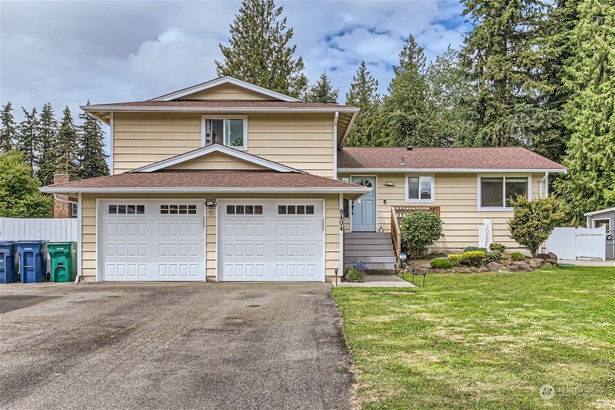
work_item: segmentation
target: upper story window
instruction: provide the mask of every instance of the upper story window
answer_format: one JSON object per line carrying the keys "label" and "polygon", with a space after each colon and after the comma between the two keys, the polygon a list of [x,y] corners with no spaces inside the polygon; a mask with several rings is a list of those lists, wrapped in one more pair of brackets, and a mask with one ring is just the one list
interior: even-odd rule
{"label": "upper story window", "polygon": [[517,176],[484,176],[479,178],[479,208],[486,209],[511,209],[511,199],[524,195],[529,195],[529,178]]}
{"label": "upper story window", "polygon": [[204,116],[202,122],[202,143],[204,147],[215,143],[231,147],[237,149],[243,150],[247,149],[247,117],[243,116]]}
{"label": "upper story window", "polygon": [[435,202],[435,190],[434,175],[406,175],[406,202]]}

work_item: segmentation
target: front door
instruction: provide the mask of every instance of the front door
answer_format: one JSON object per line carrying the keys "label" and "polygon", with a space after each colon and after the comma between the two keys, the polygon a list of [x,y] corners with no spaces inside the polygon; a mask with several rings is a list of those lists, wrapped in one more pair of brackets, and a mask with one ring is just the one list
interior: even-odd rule
{"label": "front door", "polygon": [[367,232],[376,232],[376,176],[353,176],[351,179],[352,183],[367,187],[372,187],[371,191],[356,201],[353,202],[352,213],[352,231]]}

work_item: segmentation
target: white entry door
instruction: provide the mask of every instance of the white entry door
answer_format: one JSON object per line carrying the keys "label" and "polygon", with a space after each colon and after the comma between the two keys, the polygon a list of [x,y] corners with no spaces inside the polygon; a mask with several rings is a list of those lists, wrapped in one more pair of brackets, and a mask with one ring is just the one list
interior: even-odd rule
{"label": "white entry door", "polygon": [[225,281],[325,281],[324,255],[324,216],[323,201],[315,200],[225,200],[218,202],[218,280]]}
{"label": "white entry door", "polygon": [[109,281],[205,281],[204,202],[178,200],[130,200],[114,201],[99,201],[98,210],[99,219],[98,240],[98,266],[101,271],[100,280]]}

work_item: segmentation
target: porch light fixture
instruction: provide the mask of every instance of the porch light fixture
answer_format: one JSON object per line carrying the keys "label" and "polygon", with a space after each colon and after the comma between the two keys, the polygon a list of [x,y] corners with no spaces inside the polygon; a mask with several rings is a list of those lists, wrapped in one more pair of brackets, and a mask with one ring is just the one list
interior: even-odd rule
{"label": "porch light fixture", "polygon": [[379,233],[383,233],[384,231],[383,227],[379,227],[379,231],[378,229]]}
{"label": "porch light fixture", "polygon": [[396,183],[394,182],[385,182],[385,184],[384,185],[388,187],[395,187],[396,185]]}
{"label": "porch light fixture", "polygon": [[214,201],[206,201],[206,206],[211,209],[212,208],[216,206],[218,204]]}

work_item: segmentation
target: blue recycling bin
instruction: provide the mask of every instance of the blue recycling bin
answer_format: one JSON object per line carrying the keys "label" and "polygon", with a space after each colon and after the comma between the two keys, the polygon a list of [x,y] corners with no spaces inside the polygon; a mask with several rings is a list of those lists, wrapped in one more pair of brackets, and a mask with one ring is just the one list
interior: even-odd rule
{"label": "blue recycling bin", "polygon": [[20,279],[22,283],[29,283],[42,282],[46,280],[47,268],[47,241],[17,241],[17,250],[19,254],[19,266]]}
{"label": "blue recycling bin", "polygon": [[15,242],[9,241],[0,241],[0,283],[13,283],[17,281],[17,255],[16,246]]}

